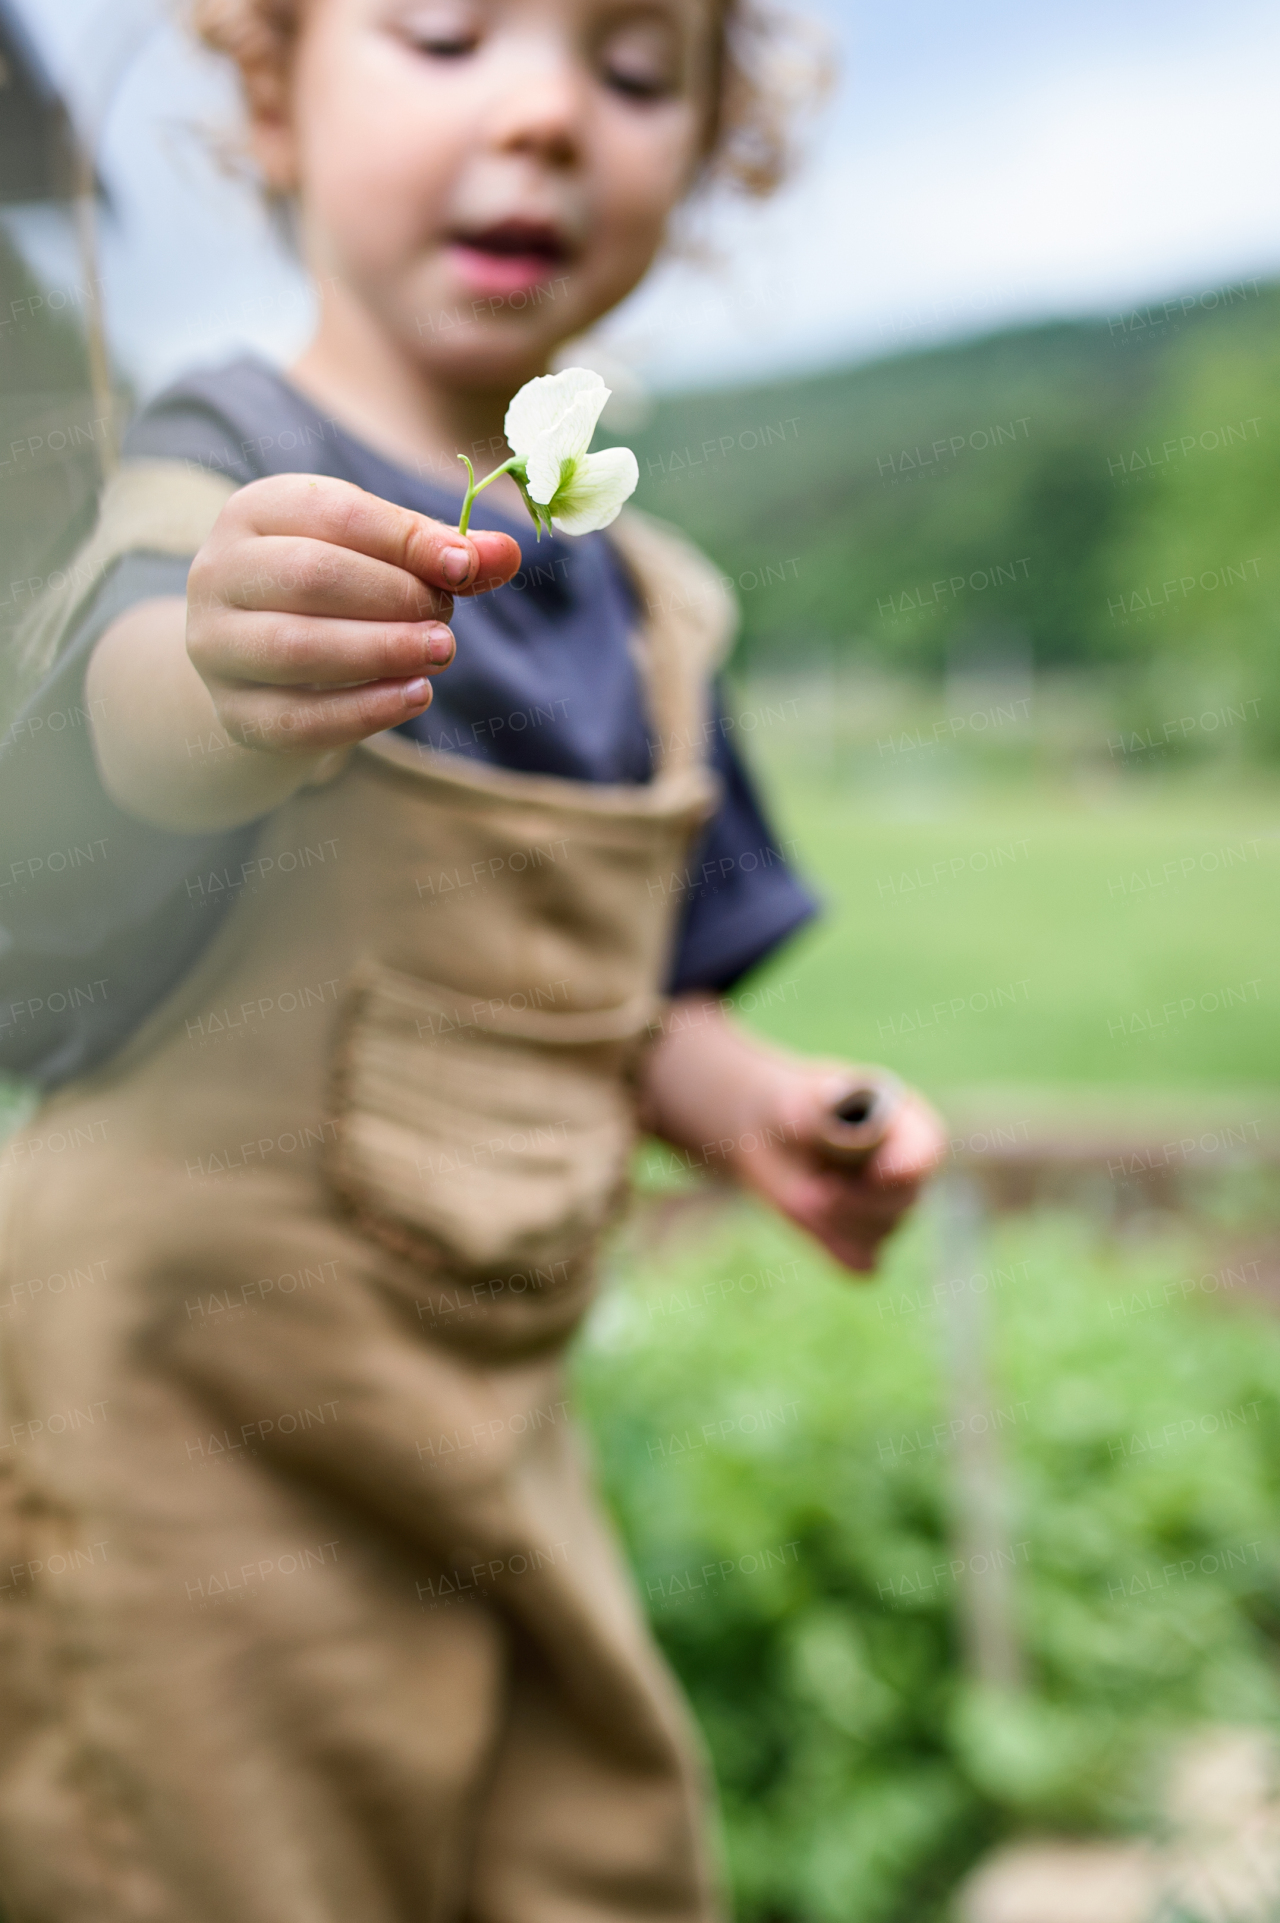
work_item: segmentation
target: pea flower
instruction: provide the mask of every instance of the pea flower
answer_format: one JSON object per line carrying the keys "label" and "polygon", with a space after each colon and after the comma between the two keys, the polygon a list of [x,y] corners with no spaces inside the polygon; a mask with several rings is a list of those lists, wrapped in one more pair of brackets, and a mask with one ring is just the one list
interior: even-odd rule
{"label": "pea flower", "polygon": [[609,526],[639,482],[638,464],[632,450],[619,447],[588,453],[597,422],[611,391],[597,373],[583,368],[569,368],[558,374],[534,378],[516,393],[507,411],[503,428],[514,455],[478,484],[468,457],[459,454],[471,477],[458,529],[466,533],[474,496],[503,472],[513,475],[539,534],[555,527],[568,534],[583,534]]}

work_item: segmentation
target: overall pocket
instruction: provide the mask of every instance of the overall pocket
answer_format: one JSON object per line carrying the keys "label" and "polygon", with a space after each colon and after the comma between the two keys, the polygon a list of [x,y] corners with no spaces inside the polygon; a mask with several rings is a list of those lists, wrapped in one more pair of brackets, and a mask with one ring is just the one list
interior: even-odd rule
{"label": "overall pocket", "polygon": [[621,1201],[635,1129],[629,1070],[646,1036],[654,1005],[648,994],[615,1008],[587,1012],[531,1007],[522,995],[487,1002],[378,965],[367,965],[353,983],[339,1029],[334,1062],[328,1180],[376,1234],[382,1227],[400,1247],[419,1245],[457,1273],[476,1277],[528,1265],[573,1261],[586,1253]]}

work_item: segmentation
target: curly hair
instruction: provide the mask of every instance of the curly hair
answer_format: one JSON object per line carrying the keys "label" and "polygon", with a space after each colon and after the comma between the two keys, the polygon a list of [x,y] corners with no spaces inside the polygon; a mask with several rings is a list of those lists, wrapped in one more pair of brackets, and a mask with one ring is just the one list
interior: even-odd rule
{"label": "curly hair", "polygon": [[[713,0],[715,28],[711,102],[704,131],[702,180],[724,182],[751,196],[766,197],[789,175],[795,158],[793,131],[804,106],[817,98],[829,79],[830,61],[825,45],[802,22],[755,0]],[[192,24],[200,40],[237,64],[249,103],[277,102],[306,0],[192,0]]]}

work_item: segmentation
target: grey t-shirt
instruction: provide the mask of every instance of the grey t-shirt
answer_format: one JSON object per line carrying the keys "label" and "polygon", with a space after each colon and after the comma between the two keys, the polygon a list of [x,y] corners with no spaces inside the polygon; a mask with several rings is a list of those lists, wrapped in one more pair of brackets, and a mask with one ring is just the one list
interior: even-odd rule
{"label": "grey t-shirt", "polygon": [[[0,1068],[54,1086],[109,1057],[193,964],[252,872],[249,857],[259,824],[194,837],[152,828],[117,809],[100,786],[91,750],[83,673],[96,639],[119,613],[142,599],[184,593],[189,560],[139,551],[124,558],[100,588],[55,667],[0,739]],[[493,510],[481,495],[472,524],[510,532],[522,545],[522,569],[507,587],[455,607],[458,659],[434,684],[433,704],[402,731],[439,749],[530,772],[598,782],[644,782],[652,777],[654,745],[628,640],[638,616],[628,578],[606,536],[542,539]],[[342,430],[266,364],[247,358],[185,379],[152,403],[130,430],[125,455],[186,460],[245,483],[269,473],[330,473],[434,518],[457,522],[461,490],[398,467]],[[723,802],[682,874],[679,936],[668,988],[729,988],[816,912],[813,899],[795,877],[730,741],[726,716],[714,705],[705,723],[708,747],[723,784]]]}

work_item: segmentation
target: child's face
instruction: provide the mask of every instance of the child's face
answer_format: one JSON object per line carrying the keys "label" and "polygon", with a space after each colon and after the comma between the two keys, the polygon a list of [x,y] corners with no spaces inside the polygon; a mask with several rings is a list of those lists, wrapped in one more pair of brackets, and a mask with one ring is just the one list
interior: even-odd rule
{"label": "child's face", "polygon": [[474,388],[512,387],[542,369],[556,344],[585,330],[637,284],[662,240],[665,222],[695,169],[708,108],[711,0],[308,0],[296,53],[287,121],[261,120],[256,129],[260,154],[274,183],[298,190],[308,262],[319,279],[331,277],[430,375]]}

